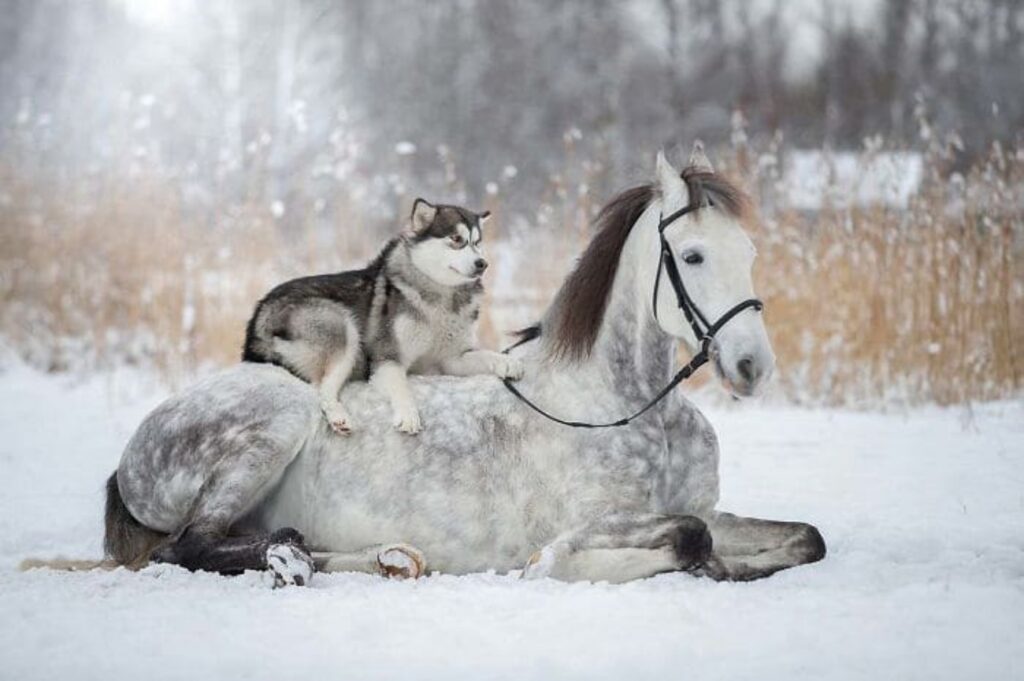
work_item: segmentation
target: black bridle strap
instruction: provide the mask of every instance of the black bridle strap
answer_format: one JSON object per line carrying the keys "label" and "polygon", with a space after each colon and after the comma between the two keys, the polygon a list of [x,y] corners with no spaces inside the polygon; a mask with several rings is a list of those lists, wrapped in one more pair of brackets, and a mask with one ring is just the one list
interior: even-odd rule
{"label": "black bridle strap", "polygon": [[[732,307],[713,323],[709,322],[687,292],[670,247],[664,236],[664,230],[675,221],[700,207],[696,205],[688,205],[661,219],[658,226],[660,241],[659,263],[654,286],[653,299],[654,316],[657,320],[658,294],[662,268],[666,270],[677,299],[677,303],[691,327],[701,348],[675,375],[667,385],[660,391],[641,409],[630,416],[609,423],[593,423],[564,420],[547,412],[527,398],[516,388],[510,379],[503,379],[503,384],[517,398],[536,412],[555,423],[576,428],[608,428],[625,426],[648,411],[663,399],[677,386],[707,362],[709,358],[710,344],[716,334],[727,323],[741,312],[751,307],[759,311],[763,309],[763,303],[757,299],[747,299]],[[505,349],[505,353],[539,336],[539,332],[534,335],[526,335],[513,345]]]}
{"label": "black bridle strap", "polygon": [[708,361],[707,353],[702,349],[681,369],[675,375],[667,385],[643,407],[633,414],[613,422],[601,423],[593,423],[563,420],[547,412],[527,398],[517,389],[511,380],[507,378],[503,379],[504,386],[522,402],[539,414],[552,421],[569,427],[595,429],[600,428],[623,427],[644,414],[658,403],[683,381],[687,379],[698,369]]}

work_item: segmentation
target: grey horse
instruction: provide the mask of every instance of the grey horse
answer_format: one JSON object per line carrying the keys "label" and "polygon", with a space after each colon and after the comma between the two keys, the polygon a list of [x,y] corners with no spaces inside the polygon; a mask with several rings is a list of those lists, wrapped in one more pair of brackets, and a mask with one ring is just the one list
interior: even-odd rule
{"label": "grey horse", "polygon": [[[430,569],[450,573],[523,569],[523,577],[619,582],[679,570],[726,580],[749,580],[824,558],[825,542],[813,525],[742,517],[718,511],[718,442],[710,422],[676,390],[626,427],[600,429],[569,428],[545,418],[512,395],[497,377],[417,376],[410,381],[425,427],[416,437],[393,431],[386,399],[367,383],[347,385],[343,394],[355,420],[366,426],[346,437],[333,433],[321,418],[315,390],[278,367],[244,363],[211,376],[158,406],[139,426],[108,484],[106,551],[117,564],[138,565],[152,559],[229,574],[249,569],[271,569],[278,584],[306,584],[314,571],[354,570],[415,577]],[[673,376],[679,340],[697,351],[699,340],[676,302],[669,277],[660,265],[663,237],[692,301],[711,320],[753,295],[751,270],[756,251],[740,225],[746,203],[740,190],[712,170],[702,151],[696,147],[688,167],[679,173],[659,153],[656,182],[625,191],[601,210],[593,239],[537,327],[514,352],[526,369],[516,388],[542,409],[562,419],[611,422],[644,406]],[[772,371],[774,360],[759,309],[744,309],[719,330],[706,350],[721,381],[735,396],[754,395]],[[693,209],[659,232],[660,218],[687,206]]]}

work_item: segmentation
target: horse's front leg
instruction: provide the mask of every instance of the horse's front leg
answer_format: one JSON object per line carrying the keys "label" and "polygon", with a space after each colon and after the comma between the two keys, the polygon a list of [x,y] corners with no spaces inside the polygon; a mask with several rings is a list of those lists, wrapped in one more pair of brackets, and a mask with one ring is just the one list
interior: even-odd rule
{"label": "horse's front leg", "polygon": [[578,529],[561,535],[530,558],[523,572],[523,577],[529,579],[549,577],[566,581],[606,581],[616,583],[652,576],[663,572],[700,569],[711,554],[712,538],[704,522],[695,516],[655,514],[625,513],[605,516]]}
{"label": "horse's front leg", "polygon": [[426,561],[422,552],[415,548],[406,544],[382,544],[368,547],[362,550],[353,552],[326,552],[314,551],[311,555],[318,572],[358,572],[381,575],[385,577],[402,579],[409,578],[415,579],[426,574]]}
{"label": "horse's front leg", "polygon": [[732,514],[716,512],[704,518],[713,537],[714,553],[700,572],[717,580],[747,581],[766,577],[780,570],[804,564],[820,561],[826,554],[825,543],[818,529],[808,523],[776,521],[737,516]]}

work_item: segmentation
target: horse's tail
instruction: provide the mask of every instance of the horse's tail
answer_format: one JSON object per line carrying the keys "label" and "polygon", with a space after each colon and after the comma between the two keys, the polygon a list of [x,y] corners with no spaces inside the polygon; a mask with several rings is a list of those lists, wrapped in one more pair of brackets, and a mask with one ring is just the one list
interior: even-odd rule
{"label": "horse's tail", "polygon": [[116,472],[107,480],[106,489],[105,528],[104,548],[107,559],[118,565],[124,565],[130,567],[140,567],[148,562],[150,554],[166,537],[166,535],[146,527],[133,517],[125,505],[120,492]]}
{"label": "horse's tail", "polygon": [[19,570],[24,571],[40,568],[44,568],[61,571],[84,571],[100,569],[109,570],[120,567],[115,561],[107,559],[103,560],[80,560],[59,558],[47,560],[43,559],[30,558],[22,561],[19,566]]}
{"label": "horse's tail", "polygon": [[62,571],[110,570],[123,565],[136,570],[147,563],[151,552],[165,539],[166,535],[146,527],[133,517],[125,505],[120,493],[115,472],[108,480],[106,486],[105,533],[104,546],[106,557],[102,560],[83,560],[59,558],[53,559],[26,559],[20,563],[19,569],[23,571],[39,568],[45,568]]}

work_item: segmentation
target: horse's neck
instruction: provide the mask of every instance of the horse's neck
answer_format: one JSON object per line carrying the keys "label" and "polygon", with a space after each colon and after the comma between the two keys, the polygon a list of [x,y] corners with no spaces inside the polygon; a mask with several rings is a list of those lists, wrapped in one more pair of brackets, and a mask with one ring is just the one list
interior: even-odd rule
{"label": "horse's neck", "polygon": [[[604,396],[591,393],[592,398],[621,402],[623,410],[639,409],[670,380],[674,364],[674,343],[652,317],[652,305],[654,273],[657,266],[658,244],[651,224],[637,224],[624,245],[600,331],[588,358],[578,363],[569,363],[548,374],[549,380],[559,383],[576,380],[592,391],[606,391]],[[646,212],[640,223],[652,220]]]}
{"label": "horse's neck", "polygon": [[624,246],[603,322],[591,355],[591,360],[610,373],[618,389],[636,389],[636,396],[628,395],[630,399],[648,399],[664,386],[670,378],[674,364],[674,342],[660,327],[652,316],[653,283],[658,254],[657,242],[653,240],[651,225],[637,224]]}

